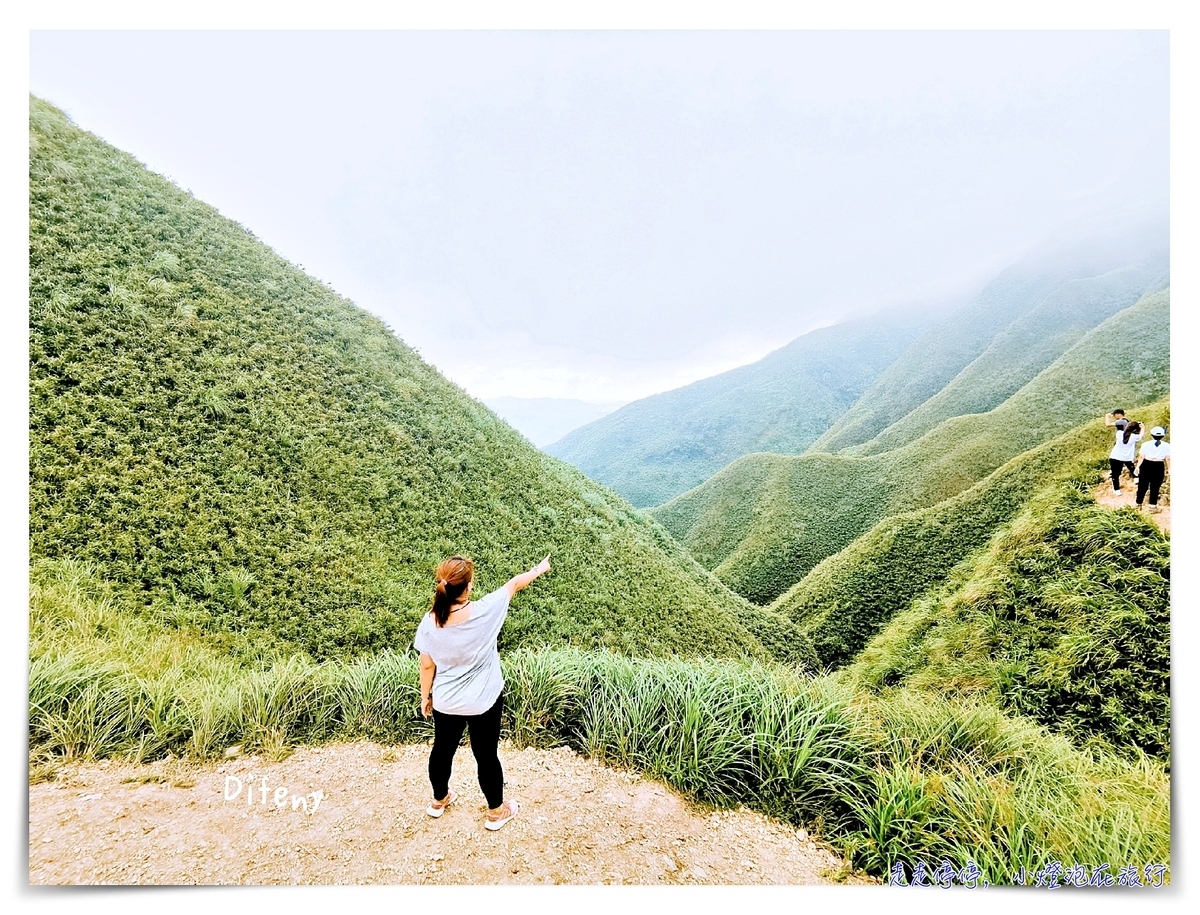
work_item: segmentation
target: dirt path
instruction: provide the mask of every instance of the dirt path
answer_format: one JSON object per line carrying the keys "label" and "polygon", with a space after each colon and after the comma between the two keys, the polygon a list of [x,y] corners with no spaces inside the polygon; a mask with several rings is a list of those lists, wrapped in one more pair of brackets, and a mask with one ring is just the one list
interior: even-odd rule
{"label": "dirt path", "polygon": [[844,861],[806,834],[745,809],[715,812],[697,807],[660,784],[606,768],[567,749],[537,750],[501,745],[508,796],[521,804],[519,817],[497,832],[483,830],[485,803],[477,785],[469,749],[459,749],[452,784],[460,799],[439,819],[428,818],[427,745],[389,747],[363,742],[302,748],[279,763],[251,757],[206,764],[172,761],[141,765],[107,762],[63,766],[56,780],[29,788],[29,879],[32,884],[351,884],[356,883],[781,884],[828,883],[845,877]]}
{"label": "dirt path", "polygon": [[[1105,482],[1099,485],[1093,493],[1097,503],[1111,508],[1128,507],[1136,509],[1136,487],[1122,481],[1122,492],[1115,493],[1110,482]],[[1165,493],[1160,495],[1160,510],[1156,513],[1148,511],[1148,503],[1143,509],[1147,517],[1154,521],[1163,530],[1169,533],[1171,529],[1171,508],[1169,502],[1161,498]]]}

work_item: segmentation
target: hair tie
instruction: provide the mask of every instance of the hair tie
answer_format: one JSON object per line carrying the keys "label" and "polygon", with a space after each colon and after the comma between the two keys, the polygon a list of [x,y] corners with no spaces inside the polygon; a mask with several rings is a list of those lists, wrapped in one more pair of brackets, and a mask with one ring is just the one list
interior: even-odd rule
{"label": "hair tie", "polygon": [[448,581],[444,579],[439,578],[437,584],[443,588],[448,585]]}

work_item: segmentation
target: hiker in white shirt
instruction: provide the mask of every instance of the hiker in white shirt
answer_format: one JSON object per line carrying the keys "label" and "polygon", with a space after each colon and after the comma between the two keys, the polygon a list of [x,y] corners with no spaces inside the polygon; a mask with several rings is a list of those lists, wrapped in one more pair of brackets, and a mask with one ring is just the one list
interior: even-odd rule
{"label": "hiker in white shirt", "polygon": [[1166,433],[1164,427],[1156,426],[1151,431],[1151,440],[1142,444],[1137,460],[1138,484],[1136,499],[1138,507],[1142,507],[1145,495],[1149,492],[1149,503],[1151,513],[1160,511],[1158,504],[1159,491],[1169,469],[1170,457],[1170,444],[1163,440]]}
{"label": "hiker in white shirt", "polygon": [[448,787],[453,759],[465,730],[469,729],[471,749],[476,760],[478,779],[489,808],[484,827],[496,831],[518,814],[518,804],[504,799],[504,774],[496,751],[501,728],[504,684],[497,647],[497,638],[514,595],[550,569],[548,554],[536,567],[515,577],[478,601],[470,600],[474,574],[473,561],[458,555],[439,564],[433,605],[418,626],[413,645],[420,653],[421,714],[434,719],[434,741],[429,761],[429,773],[434,799],[426,811],[430,817],[440,817],[458,796]]}
{"label": "hiker in white shirt", "polygon": [[1110,470],[1114,492],[1121,493],[1120,479],[1122,468],[1127,467],[1131,477],[1136,482],[1135,458],[1137,445],[1144,437],[1141,424],[1135,421],[1119,420],[1114,424],[1117,428],[1114,446],[1110,453]]}

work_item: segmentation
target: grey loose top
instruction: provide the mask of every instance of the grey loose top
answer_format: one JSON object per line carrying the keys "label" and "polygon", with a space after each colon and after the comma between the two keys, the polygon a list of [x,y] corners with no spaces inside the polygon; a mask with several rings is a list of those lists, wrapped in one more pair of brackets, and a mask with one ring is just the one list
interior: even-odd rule
{"label": "grey loose top", "polygon": [[504,687],[496,639],[507,616],[510,599],[507,586],[502,587],[471,603],[469,618],[464,622],[450,626],[438,627],[432,613],[427,613],[419,624],[413,644],[417,650],[430,656],[436,666],[432,690],[433,706],[439,712],[457,715],[477,715],[490,710]]}

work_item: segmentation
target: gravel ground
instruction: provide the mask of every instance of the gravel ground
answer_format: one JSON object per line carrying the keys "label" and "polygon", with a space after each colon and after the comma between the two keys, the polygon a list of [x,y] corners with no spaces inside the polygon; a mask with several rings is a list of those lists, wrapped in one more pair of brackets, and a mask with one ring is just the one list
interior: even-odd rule
{"label": "gravel ground", "polygon": [[451,783],[460,798],[439,820],[428,817],[427,745],[385,747],[361,742],[300,748],[282,762],[247,756],[210,764],[170,760],[144,765],[108,761],[63,765],[55,779],[29,788],[29,880],[31,884],[796,884],[874,881],[849,871],[835,853],[804,832],[745,809],[714,811],[693,804],[663,785],[599,765],[564,748],[540,750],[501,745],[508,797],[520,803],[520,815],[496,833],[483,829],[485,809],[468,747],[459,750]]}

